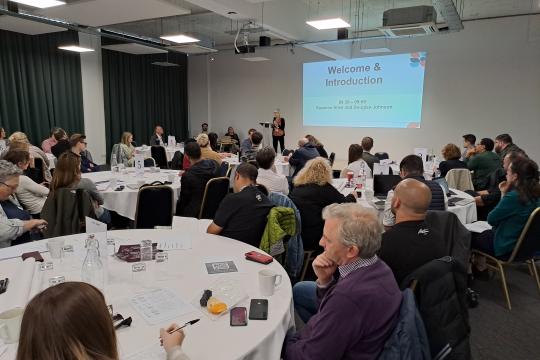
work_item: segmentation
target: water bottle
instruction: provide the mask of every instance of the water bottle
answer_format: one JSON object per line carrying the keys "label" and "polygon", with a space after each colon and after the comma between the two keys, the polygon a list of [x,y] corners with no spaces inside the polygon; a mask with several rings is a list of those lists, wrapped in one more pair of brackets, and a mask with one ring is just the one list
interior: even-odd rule
{"label": "water bottle", "polygon": [[87,254],[83,263],[81,273],[81,277],[82,281],[90,284],[103,291],[104,287],[104,279],[105,273],[104,269],[103,264],[100,258],[99,245],[98,241],[93,234],[90,234],[86,241]]}

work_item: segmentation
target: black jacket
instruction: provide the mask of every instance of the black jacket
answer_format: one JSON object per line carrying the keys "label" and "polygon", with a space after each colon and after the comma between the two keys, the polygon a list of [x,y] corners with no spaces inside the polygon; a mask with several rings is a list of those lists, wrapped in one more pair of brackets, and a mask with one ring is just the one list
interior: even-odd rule
{"label": "black jacket", "polygon": [[54,156],[58,159],[60,155],[67,151],[71,150],[71,146],[68,140],[59,140],[57,144],[52,147],[51,146],[51,151]]}
{"label": "black jacket", "polygon": [[432,193],[432,199],[430,205],[428,209],[431,210],[439,210],[444,211],[445,209],[444,192],[441,186],[436,182],[431,180],[427,180],[422,176],[408,176],[405,178],[412,178],[422,182],[427,185],[430,189]]}
{"label": "black jacket", "polygon": [[466,269],[451,257],[446,257],[434,260],[419,268],[403,281],[400,287],[405,288],[414,280],[418,280],[415,291],[417,306],[422,317],[429,340],[432,357],[435,357],[448,343],[453,350],[446,359],[464,360],[471,359],[471,352],[469,340],[470,330],[468,311],[466,300],[467,277]]}
{"label": "black jacket", "polygon": [[322,217],[322,211],[326,206],[334,203],[355,202],[356,200],[352,194],[346,197],[339,192],[335,187],[330,184],[322,186],[315,184],[306,184],[294,188],[291,193],[290,197],[300,212],[302,228],[301,230],[302,238],[305,250],[322,250],[318,243],[322,235],[324,224]]}
{"label": "black jacket", "polygon": [[456,160],[450,160],[442,161],[439,165],[439,169],[441,173],[440,175],[441,177],[445,177],[449,170],[454,169],[467,169],[467,165],[462,161],[458,159],[454,159]]}
{"label": "black jacket", "polygon": [[307,143],[295,151],[289,159],[289,164],[296,167],[293,176],[295,176],[305,165],[308,161],[319,156],[319,153],[315,147],[312,143]]}
{"label": "black jacket", "polygon": [[328,158],[328,154],[324,148],[324,146],[323,145],[319,145],[317,146],[316,147],[316,148],[319,154],[319,156],[326,158]]}
{"label": "black jacket", "polygon": [[194,217],[198,217],[205,189],[208,180],[219,176],[219,165],[216,161],[208,159],[204,159],[192,165],[183,175],[181,179],[181,190],[179,199],[177,203],[176,212],[176,216]]}

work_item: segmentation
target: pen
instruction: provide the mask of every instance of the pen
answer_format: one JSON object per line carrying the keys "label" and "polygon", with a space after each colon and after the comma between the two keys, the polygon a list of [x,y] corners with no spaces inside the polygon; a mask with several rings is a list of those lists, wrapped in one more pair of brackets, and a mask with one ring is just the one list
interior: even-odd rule
{"label": "pen", "polygon": [[184,324],[184,325],[177,328],[167,333],[171,334],[180,330],[184,328],[189,325],[192,325],[198,322],[201,319],[196,319],[189,321]]}

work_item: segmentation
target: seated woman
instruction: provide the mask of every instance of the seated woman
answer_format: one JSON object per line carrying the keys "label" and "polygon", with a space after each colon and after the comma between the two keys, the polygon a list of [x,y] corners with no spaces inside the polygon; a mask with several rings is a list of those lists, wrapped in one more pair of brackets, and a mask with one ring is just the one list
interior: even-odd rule
{"label": "seated woman", "polygon": [[351,144],[349,148],[348,157],[348,163],[347,167],[342,170],[340,174],[341,178],[347,178],[347,173],[352,171],[354,173],[353,177],[359,177],[362,173],[368,178],[372,178],[372,172],[369,166],[366,161],[364,161],[362,157],[363,153],[362,147],[358,144]]}
{"label": "seated woman", "polygon": [[[26,175],[21,175],[19,178],[19,185],[15,193],[17,198],[21,204],[34,218],[38,218],[49,193],[49,189],[42,185],[38,184]],[[30,156],[28,151],[20,150],[11,150],[4,156],[4,160],[8,161],[15,165],[23,171],[27,170],[30,163]]]}
{"label": "seated woman", "polygon": [[231,139],[236,141],[236,145],[239,146],[240,144],[240,142],[238,134],[236,134],[234,128],[230,126],[229,126],[225,135],[225,136],[229,136]]}
{"label": "seated woman", "polygon": [[17,189],[19,182],[19,178],[23,171],[10,162],[4,160],[0,160],[0,202],[4,203],[8,211],[4,211],[4,205],[0,206],[0,247],[7,247],[18,240],[22,235],[25,239],[29,239],[29,235],[25,235],[30,231],[37,231],[48,223],[44,220],[38,219],[30,219],[29,216],[24,220],[11,213],[12,210],[19,211],[19,208],[12,208],[17,204],[11,203],[10,199]]}
{"label": "seated woman", "polygon": [[440,176],[445,177],[449,170],[454,169],[467,169],[467,165],[464,162],[460,160],[461,155],[460,150],[455,144],[448,144],[443,147],[441,154],[445,160],[439,164],[439,169],[441,173]]}
{"label": "seated woman", "polygon": [[[16,360],[35,359],[74,359],[119,360],[117,340],[115,329],[103,295],[98,289],[86,283],[80,282],[66,282],[48,288],[34,297],[25,308],[22,320]],[[167,332],[177,328],[177,324],[173,324],[167,329],[160,329],[160,336],[163,346],[167,353],[167,360],[188,360],[187,356],[180,349],[185,336],[182,330],[170,334]]]}
{"label": "seated woman", "polygon": [[112,166],[116,160],[116,164],[122,164],[129,167],[134,166],[135,148],[132,143],[133,141],[133,137],[132,133],[128,132],[124,132],[121,137],[121,142],[113,147],[113,152],[111,155],[111,164]]}
{"label": "seated woman", "polygon": [[534,161],[526,158],[518,158],[510,164],[507,170],[506,181],[501,183],[499,186],[502,196],[500,201],[494,209],[488,214],[487,221],[494,228],[473,236],[471,240],[471,247],[494,256],[503,256],[512,252],[517,241],[530,215],[536,208],[540,206],[540,190],[538,166]]}
{"label": "seated woman", "polygon": [[52,178],[52,176],[49,168],[50,164],[47,155],[39,148],[31,144],[28,139],[25,133],[19,132],[15,132],[9,137],[10,143],[17,142],[25,143],[29,144],[29,150],[30,154],[34,159],[38,158],[42,160],[43,164],[43,174],[45,181],[49,182]]}
{"label": "seated woman", "polygon": [[109,224],[111,223],[111,216],[109,211],[101,206],[104,203],[103,198],[97,189],[95,184],[89,179],[81,177],[80,165],[81,161],[79,156],[71,152],[66,152],[58,159],[52,182],[50,185],[50,195],[54,197],[54,192],[59,189],[65,188],[86,190],[89,194],[93,203],[95,213],[99,221]]}
{"label": "seated woman", "polygon": [[321,157],[328,158],[328,155],[325,149],[324,150],[324,145],[316,138],[312,135],[306,135],[305,138],[307,138],[309,142],[313,144]]}
{"label": "seated woman", "polygon": [[216,133],[212,132],[211,131],[208,135],[209,140],[211,149],[216,152],[220,151],[219,150],[218,143],[218,136]]}
{"label": "seated woman", "polygon": [[305,250],[314,250],[322,252],[322,247],[318,246],[321,238],[324,225],[324,221],[322,218],[322,211],[326,206],[334,203],[355,202],[357,197],[356,192],[353,192],[347,196],[340,193],[332,184],[332,172],[328,160],[320,157],[308,161],[304,167],[293,180],[294,186],[289,198],[291,198],[300,212],[302,223],[301,233]]}

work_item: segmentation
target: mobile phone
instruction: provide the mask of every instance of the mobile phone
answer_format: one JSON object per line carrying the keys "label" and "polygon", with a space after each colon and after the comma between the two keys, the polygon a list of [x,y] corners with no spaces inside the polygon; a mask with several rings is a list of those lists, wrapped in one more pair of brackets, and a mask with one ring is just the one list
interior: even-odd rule
{"label": "mobile phone", "polygon": [[235,307],[231,309],[230,314],[230,326],[247,326],[247,311],[246,307]]}
{"label": "mobile phone", "polygon": [[267,320],[268,318],[268,300],[266,299],[252,299],[250,303],[249,319],[252,320]]}
{"label": "mobile phone", "polygon": [[248,260],[256,262],[263,264],[268,264],[272,262],[273,261],[273,257],[254,251],[250,251],[252,252],[245,253],[245,258]]}

